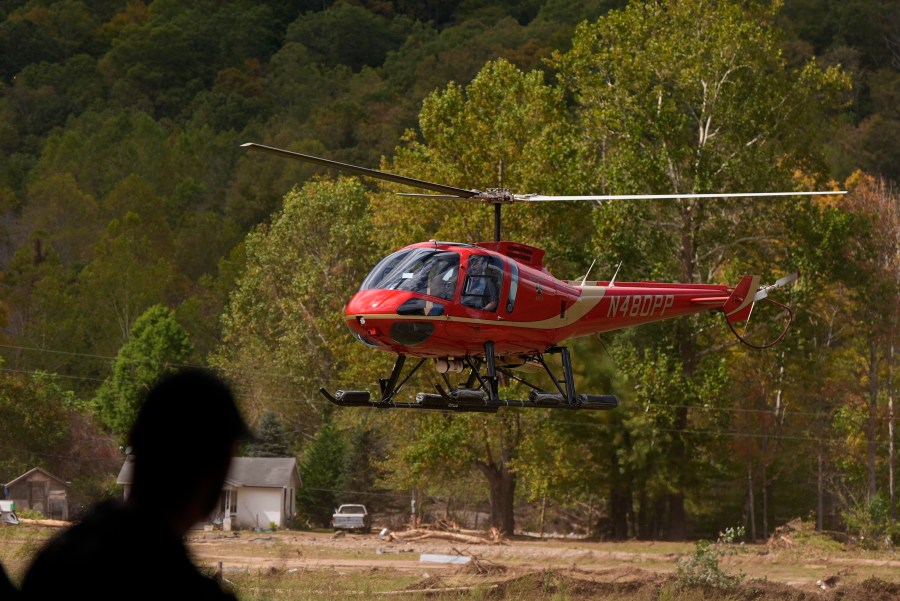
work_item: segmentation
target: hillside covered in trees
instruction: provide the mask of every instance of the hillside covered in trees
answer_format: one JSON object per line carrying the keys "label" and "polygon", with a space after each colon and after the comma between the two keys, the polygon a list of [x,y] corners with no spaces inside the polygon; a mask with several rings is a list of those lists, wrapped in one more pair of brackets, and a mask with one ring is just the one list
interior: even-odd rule
{"label": "hillside covered in trees", "polygon": [[[785,518],[814,515],[820,527],[880,536],[896,534],[897,345],[900,291],[900,13],[895,0],[734,1],[664,0],[243,1],[0,0],[0,481],[7,482],[37,464],[72,482],[85,503],[110,493],[135,405],[150,381],[181,364],[218,368],[233,383],[248,416],[271,439],[267,448],[288,449],[302,460],[305,487],[300,500],[312,524],[338,501],[365,501],[381,512],[405,507],[412,490],[423,509],[436,502],[461,510],[489,507],[493,523],[505,530],[535,526],[529,503],[605,537],[684,538],[739,524],[754,538],[767,535]],[[316,389],[375,387],[393,359],[357,343],[343,325],[343,306],[378,259],[405,244],[433,238],[469,242],[491,239],[489,208],[396,198],[392,187],[321,172],[310,166],[247,153],[239,144],[253,141],[465,188],[511,187],[519,191],[560,194],[848,189],[848,195],[817,200],[621,203],[512,207],[505,213],[507,237],[546,249],[548,267],[558,278],[579,278],[595,259],[598,278],[643,279],[732,284],[746,272],[770,281],[799,268],[803,279],[781,295],[797,316],[785,340],[771,350],[755,351],[736,345],[720,318],[709,314],[573,342],[578,385],[620,396],[622,407],[603,414],[507,410],[495,415],[402,414],[330,407]],[[770,338],[783,316],[759,315],[753,337]]]}

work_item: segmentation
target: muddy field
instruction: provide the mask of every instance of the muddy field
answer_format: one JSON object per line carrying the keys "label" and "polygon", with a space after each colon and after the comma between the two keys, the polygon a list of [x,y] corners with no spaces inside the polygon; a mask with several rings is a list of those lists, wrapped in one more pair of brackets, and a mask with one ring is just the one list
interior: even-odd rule
{"label": "muddy field", "polygon": [[[190,544],[199,562],[212,567],[221,562],[225,574],[267,573],[300,580],[312,571],[365,586],[396,575],[399,588],[381,593],[423,590],[432,594],[473,591],[495,598],[595,599],[600,598],[644,599],[682,598],[687,599],[900,599],[900,558],[886,552],[876,553],[850,549],[827,540],[778,540],[766,545],[750,545],[737,554],[719,559],[721,572],[735,576],[741,584],[726,593],[714,590],[681,591],[682,596],[670,597],[679,587],[675,563],[696,553],[694,543],[648,542],[603,543],[568,540],[538,540],[521,537],[498,544],[473,544],[435,538],[410,541],[402,532],[399,540],[387,541],[376,535],[289,533],[202,533],[191,538]],[[462,556],[466,564],[438,563]]]}
{"label": "muddy field", "polygon": [[[399,532],[399,540],[384,540],[377,534],[336,535],[322,532],[233,532],[193,532],[187,539],[198,564],[211,572],[217,571],[241,599],[316,599],[401,597],[405,598],[571,600],[592,599],[683,600],[704,599],[877,600],[900,599],[900,559],[891,552],[860,551],[829,540],[795,537],[765,545],[749,545],[737,554],[718,558],[717,571],[735,578],[736,585],[726,590],[697,585],[686,586],[676,573],[677,561],[696,555],[694,543],[648,542],[603,543],[572,540],[539,540],[521,537],[495,544],[479,544],[434,538],[415,540]],[[31,555],[54,530],[34,525],[0,528],[0,558],[17,580]]]}

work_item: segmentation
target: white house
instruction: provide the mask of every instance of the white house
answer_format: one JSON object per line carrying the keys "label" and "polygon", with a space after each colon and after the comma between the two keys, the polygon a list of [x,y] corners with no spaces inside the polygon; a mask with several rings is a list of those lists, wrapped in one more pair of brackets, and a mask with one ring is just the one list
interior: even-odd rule
{"label": "white house", "polygon": [[[302,483],[295,458],[234,457],[224,484],[218,509],[210,520],[221,521],[226,527],[247,529],[260,528],[268,529],[273,524],[281,529],[291,522],[296,510],[296,493]],[[124,462],[116,482],[124,486],[124,495],[127,500],[131,488],[133,464],[130,457]]]}
{"label": "white house", "polygon": [[273,524],[278,527],[286,527],[295,516],[296,500],[296,493],[302,484],[295,458],[235,457],[232,461],[222,493],[220,508],[221,516],[231,518],[232,527],[248,529],[257,528],[268,528]]}

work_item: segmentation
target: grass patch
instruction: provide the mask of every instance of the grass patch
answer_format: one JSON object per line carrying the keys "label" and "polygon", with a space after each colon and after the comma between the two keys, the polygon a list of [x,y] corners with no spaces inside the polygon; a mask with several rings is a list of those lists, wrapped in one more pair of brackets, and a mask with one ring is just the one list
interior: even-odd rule
{"label": "grass patch", "polygon": [[298,569],[294,570],[283,570],[270,568],[232,573],[227,572],[223,575],[228,585],[242,601],[266,601],[270,599],[312,600],[323,600],[356,598],[367,599],[383,592],[404,590],[417,580],[417,576],[388,570],[382,570],[359,572],[345,572],[333,569],[315,570]]}

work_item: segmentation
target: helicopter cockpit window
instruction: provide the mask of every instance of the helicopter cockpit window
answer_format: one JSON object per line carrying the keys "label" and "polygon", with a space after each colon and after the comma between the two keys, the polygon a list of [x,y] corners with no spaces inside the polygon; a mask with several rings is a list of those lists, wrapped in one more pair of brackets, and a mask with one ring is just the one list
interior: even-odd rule
{"label": "helicopter cockpit window", "polygon": [[434,296],[451,301],[456,289],[460,259],[458,253],[427,248],[417,248],[399,251],[383,259],[370,273],[361,285],[361,290],[376,289],[402,290]]}
{"label": "helicopter cockpit window", "polygon": [[496,311],[498,306],[502,283],[503,273],[502,261],[498,258],[484,255],[472,255],[469,259],[467,275],[461,301],[463,305],[486,311]]}
{"label": "helicopter cockpit window", "polygon": [[514,309],[519,279],[519,272],[517,264],[513,261],[510,262],[511,268],[511,279],[509,292],[506,304],[506,313],[512,313]]}

